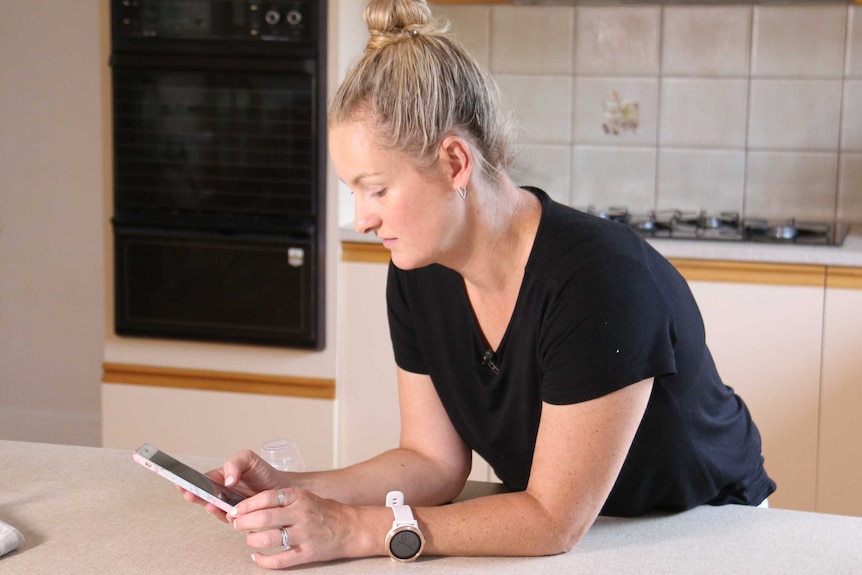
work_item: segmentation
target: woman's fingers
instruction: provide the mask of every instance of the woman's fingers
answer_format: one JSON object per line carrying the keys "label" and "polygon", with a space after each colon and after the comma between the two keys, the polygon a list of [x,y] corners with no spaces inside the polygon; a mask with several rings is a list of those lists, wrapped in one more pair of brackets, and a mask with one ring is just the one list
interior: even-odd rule
{"label": "woman's fingers", "polygon": [[[270,518],[276,516],[276,509],[290,506],[296,502],[298,494],[296,489],[288,488],[282,488],[263,491],[238,503],[235,507],[236,512],[233,516],[239,518],[234,522],[237,529],[243,530],[258,529],[275,525],[273,524],[264,524],[256,525],[252,523],[271,520]],[[250,514],[267,509],[271,512],[264,514],[257,514],[252,518]]]}
{"label": "woman's fingers", "polygon": [[246,540],[248,546],[254,549],[264,550],[285,551],[298,546],[296,532],[291,532],[290,528],[286,527],[249,532],[247,535]]}

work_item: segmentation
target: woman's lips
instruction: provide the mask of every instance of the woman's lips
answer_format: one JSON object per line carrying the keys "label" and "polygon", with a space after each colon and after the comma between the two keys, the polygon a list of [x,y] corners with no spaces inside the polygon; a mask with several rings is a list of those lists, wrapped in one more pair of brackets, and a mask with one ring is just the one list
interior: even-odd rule
{"label": "woman's lips", "polygon": [[382,238],[382,242],[384,247],[388,249],[392,249],[391,248],[397,240],[397,238]]}

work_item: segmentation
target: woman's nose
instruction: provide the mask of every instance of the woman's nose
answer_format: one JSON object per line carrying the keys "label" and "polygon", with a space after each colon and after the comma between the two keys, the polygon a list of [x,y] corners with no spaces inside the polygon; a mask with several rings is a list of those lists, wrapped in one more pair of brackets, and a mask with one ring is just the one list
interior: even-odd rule
{"label": "woman's nose", "polygon": [[354,195],[354,228],[358,233],[365,234],[373,231],[380,225],[380,218],[372,211],[367,209],[363,200]]}

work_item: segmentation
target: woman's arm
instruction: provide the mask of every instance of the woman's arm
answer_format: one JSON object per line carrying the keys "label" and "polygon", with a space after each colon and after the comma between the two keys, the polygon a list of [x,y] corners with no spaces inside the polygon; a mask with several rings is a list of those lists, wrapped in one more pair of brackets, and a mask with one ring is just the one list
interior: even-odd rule
{"label": "woman's arm", "polygon": [[543,405],[530,479],[526,491],[485,497],[449,506],[414,510],[427,539],[429,554],[452,555],[506,555],[525,556],[555,554],[572,549],[595,521],[617,478],[646,408],[652,389],[652,378],[593,400],[571,405]]}
{"label": "woman's arm", "polygon": [[[398,376],[401,434],[399,447],[366,461],[343,469],[298,475],[291,486],[305,488],[321,497],[353,505],[382,505],[387,491],[401,490],[411,505],[438,505],[452,500],[463,488],[471,467],[471,453],[451,424],[429,376],[411,373],[398,368]],[[389,417],[395,414],[384,414]]]}
{"label": "woman's arm", "polygon": [[[650,378],[594,400],[567,406],[544,404],[540,423],[529,484],[525,492],[488,496],[456,504],[432,506],[452,498],[451,491],[463,484],[470,453],[457,438],[462,461],[460,465],[452,465],[454,430],[440,416],[441,406],[431,383],[422,376],[403,374],[402,385],[412,385],[402,402],[404,425],[401,448],[387,454],[393,459],[375,459],[347,470],[340,478],[362,479],[363,486],[351,495],[375,496],[391,488],[403,491],[427,540],[427,555],[499,556],[504,555],[527,556],[556,554],[572,548],[594,522],[618,475],[645,410],[653,386]],[[258,565],[271,568],[282,568],[312,561],[387,554],[383,542],[392,522],[392,511],[382,506],[382,498],[363,508],[321,498],[310,491],[289,489],[283,506],[277,505],[277,492],[267,491],[239,504],[234,528],[247,531],[250,547],[264,549],[278,544],[282,525],[290,532],[291,550],[270,555],[255,554]],[[324,483],[340,474],[333,471]],[[373,487],[374,480],[383,484]]]}
{"label": "woman's arm", "polygon": [[[400,446],[368,460],[342,469],[318,472],[296,473],[275,471],[253,452],[247,450],[238,453],[226,461],[222,468],[209,472],[215,479],[248,494],[281,488],[298,488],[312,493],[321,498],[334,500],[344,504],[378,506],[383,504],[386,493],[393,490],[403,491],[413,505],[436,505],[450,501],[462,490],[471,467],[471,453],[453,427],[428,376],[411,373],[398,369],[398,379],[401,425]],[[210,512],[223,520],[225,514],[212,505],[206,505]],[[204,503],[187,492],[187,500]]]}

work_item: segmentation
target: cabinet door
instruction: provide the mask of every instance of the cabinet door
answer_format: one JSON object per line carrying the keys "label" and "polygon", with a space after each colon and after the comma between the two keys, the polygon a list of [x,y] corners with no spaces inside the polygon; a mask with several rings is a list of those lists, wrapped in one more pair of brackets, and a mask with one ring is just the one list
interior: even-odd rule
{"label": "cabinet door", "polygon": [[338,466],[355,464],[399,445],[400,421],[395,364],[389,335],[385,299],[387,265],[378,263],[341,263],[339,306],[341,314],[341,359],[336,389],[339,421]]}
{"label": "cabinet door", "polygon": [[770,499],[772,507],[814,511],[815,506],[818,418],[823,287],[696,281],[690,281],[691,286],[703,314],[708,342],[723,380],[741,396],[749,408],[762,436],[766,470],[779,486]]}
{"label": "cabinet door", "polygon": [[325,470],[333,468],[334,402],[330,399],[318,399],[257,394],[118,384],[102,383],[102,447],[133,450],[146,441],[175,456],[190,455],[224,458],[242,449],[258,450],[264,441],[285,437],[296,439],[308,470]]}
{"label": "cabinet door", "polygon": [[817,493],[817,511],[821,512],[862,516],[862,441],[862,330],[862,270],[840,270],[830,269],[827,280],[825,307],[821,401],[820,446]]}

